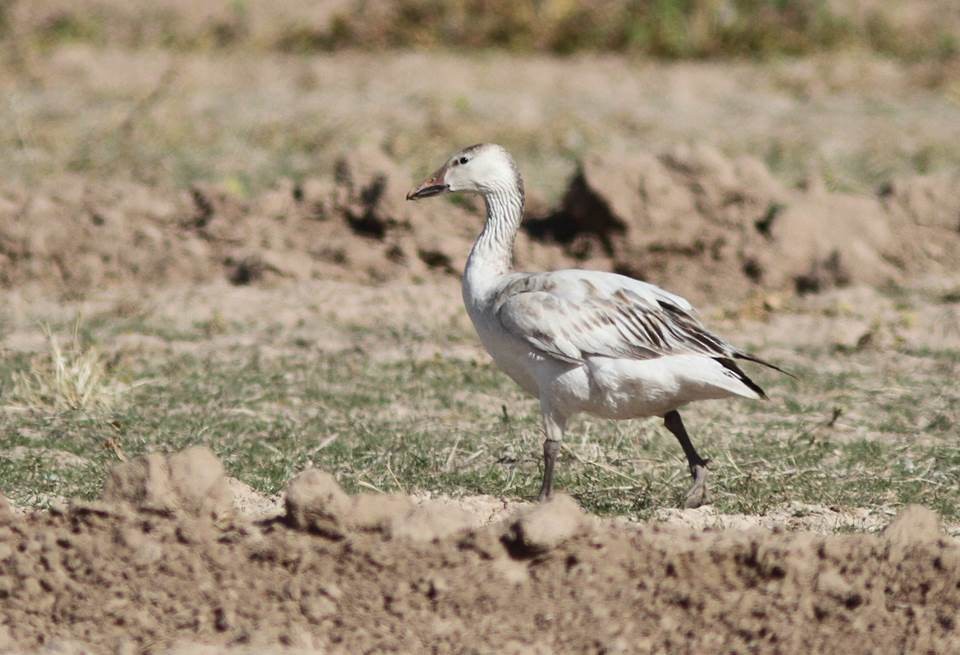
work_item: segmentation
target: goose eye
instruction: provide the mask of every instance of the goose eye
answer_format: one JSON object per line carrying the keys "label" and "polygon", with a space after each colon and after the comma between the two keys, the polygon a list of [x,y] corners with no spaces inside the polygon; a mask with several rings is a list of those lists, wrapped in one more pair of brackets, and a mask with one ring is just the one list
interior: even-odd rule
{"label": "goose eye", "polygon": [[469,160],[465,157],[461,157],[458,162],[460,164],[466,164],[468,161]]}

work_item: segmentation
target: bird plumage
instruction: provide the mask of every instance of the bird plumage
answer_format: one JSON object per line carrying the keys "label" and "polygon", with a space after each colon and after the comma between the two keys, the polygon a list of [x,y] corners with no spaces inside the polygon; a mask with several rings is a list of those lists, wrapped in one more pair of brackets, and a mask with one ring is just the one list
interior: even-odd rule
{"label": "bird plumage", "polygon": [[692,401],[733,396],[764,398],[764,391],[743,372],[733,360],[745,359],[780,369],[736,348],[704,327],[688,300],[648,283],[613,273],[585,270],[564,270],[536,274],[513,271],[513,243],[522,218],[523,184],[515,162],[501,146],[483,143],[458,152],[407,196],[412,200],[448,191],[467,191],[484,196],[488,219],[469,256],[463,279],[463,300],[482,343],[500,368],[529,393],[539,398],[544,418],[545,474],[541,497],[550,495],[554,460],[568,418],[580,412],[616,419],[664,416],[666,425],[682,443],[699,495],[687,503],[698,504],[705,493],[706,462],[696,453],[675,410]]}

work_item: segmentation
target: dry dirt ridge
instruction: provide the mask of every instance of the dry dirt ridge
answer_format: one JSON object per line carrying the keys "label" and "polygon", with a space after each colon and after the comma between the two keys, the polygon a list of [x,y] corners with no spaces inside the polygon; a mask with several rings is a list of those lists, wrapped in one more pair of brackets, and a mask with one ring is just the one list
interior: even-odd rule
{"label": "dry dirt ridge", "polygon": [[236,513],[222,466],[207,449],[194,448],[166,457],[156,454],[114,468],[100,500],[18,517],[5,506],[0,522],[1,602],[0,650],[58,652],[274,652],[289,647],[305,652],[344,653],[379,652],[615,653],[619,652],[946,653],[960,641],[960,543],[941,534],[935,514],[921,507],[907,507],[881,535],[754,531],[700,531],[650,524],[628,527],[586,516],[566,495],[480,528],[462,510],[440,505],[416,505],[405,496],[346,495],[329,474],[308,469],[289,483],[284,514],[257,522]]}
{"label": "dry dirt ridge", "polygon": [[[679,147],[661,154],[599,155],[582,161],[558,207],[532,199],[517,251],[519,265],[528,269],[579,266],[623,272],[654,281],[695,299],[722,297],[735,299],[755,289],[807,292],[854,283],[885,284],[916,274],[955,272],[960,264],[960,200],[957,175],[920,176],[895,181],[873,196],[830,192],[811,182],[804,188],[787,188],[773,178],[762,163],[750,157],[729,158],[703,144]],[[235,284],[265,283],[285,279],[336,279],[374,281],[459,273],[482,220],[482,207],[475,200],[408,203],[403,197],[415,178],[378,150],[358,149],[343,157],[330,175],[282,185],[247,200],[211,186],[196,186],[187,192],[67,176],[45,179],[38,187],[0,186],[0,287],[21,289],[31,285],[71,295],[126,282],[153,285],[227,278]]]}

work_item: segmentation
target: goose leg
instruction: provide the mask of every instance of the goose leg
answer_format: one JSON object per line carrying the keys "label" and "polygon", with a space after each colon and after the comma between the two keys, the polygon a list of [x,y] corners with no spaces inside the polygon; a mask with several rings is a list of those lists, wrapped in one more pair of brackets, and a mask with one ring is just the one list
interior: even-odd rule
{"label": "goose leg", "polygon": [[544,463],[544,471],[543,478],[538,500],[542,502],[550,498],[552,494],[554,468],[556,459],[560,449],[560,441],[548,438],[546,438],[543,443]]}
{"label": "goose leg", "polygon": [[699,455],[691,442],[678,412],[674,410],[664,415],[664,424],[679,441],[687,460],[694,483],[686,496],[685,507],[692,508],[698,507],[708,502],[707,485],[707,465],[709,461]]}
{"label": "goose leg", "polygon": [[564,430],[565,420],[550,411],[542,403],[544,432],[545,438],[543,444],[544,467],[543,478],[538,500],[542,502],[550,498],[553,490],[553,477],[556,460],[559,453]]}

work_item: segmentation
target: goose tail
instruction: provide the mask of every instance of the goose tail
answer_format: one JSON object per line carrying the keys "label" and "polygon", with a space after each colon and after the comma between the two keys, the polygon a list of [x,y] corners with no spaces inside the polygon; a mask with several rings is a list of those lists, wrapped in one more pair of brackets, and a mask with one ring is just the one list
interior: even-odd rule
{"label": "goose tail", "polygon": [[798,379],[796,375],[774,364],[753,355],[741,351],[737,351],[733,354],[733,358],[753,362],[777,371],[793,379]]}

